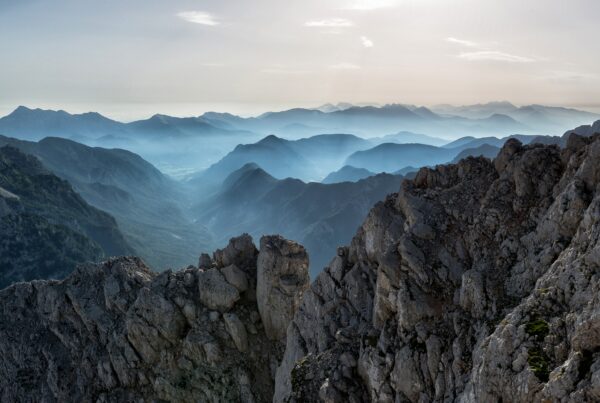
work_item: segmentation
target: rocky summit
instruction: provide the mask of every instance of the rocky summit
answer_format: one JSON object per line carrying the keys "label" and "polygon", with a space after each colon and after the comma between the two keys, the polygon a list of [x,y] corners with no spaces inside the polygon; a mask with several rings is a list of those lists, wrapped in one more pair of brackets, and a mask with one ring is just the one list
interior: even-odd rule
{"label": "rocky summit", "polygon": [[[63,281],[38,281],[16,284],[0,292],[0,402],[270,402],[273,396],[275,372],[284,349],[284,340],[271,340],[269,332],[285,333],[280,324],[290,307],[277,305],[276,301],[298,300],[308,287],[308,260],[302,246],[278,237],[264,237],[260,242],[264,247],[258,252],[248,235],[232,239],[226,249],[215,251],[213,259],[205,255],[202,268],[191,267],[177,272],[168,271],[158,274],[151,271],[138,258],[117,258],[98,265],[81,266]],[[262,280],[279,293],[277,297],[268,300],[256,299]],[[263,261],[278,264],[261,267]]]}
{"label": "rocky summit", "polygon": [[584,137],[572,134],[563,147],[508,140],[494,160],[469,157],[455,164],[421,169],[413,180],[404,181],[400,190],[373,208],[348,247],[340,247],[327,268],[309,286],[308,257],[302,246],[277,236],[262,237],[258,251],[248,235],[233,239],[226,248],[200,257],[199,266],[173,272],[153,273],[137,258],[117,258],[98,265],[81,266],[64,280],[18,283],[0,292],[0,401],[91,402],[395,402],[580,402],[600,400],[600,136]]}

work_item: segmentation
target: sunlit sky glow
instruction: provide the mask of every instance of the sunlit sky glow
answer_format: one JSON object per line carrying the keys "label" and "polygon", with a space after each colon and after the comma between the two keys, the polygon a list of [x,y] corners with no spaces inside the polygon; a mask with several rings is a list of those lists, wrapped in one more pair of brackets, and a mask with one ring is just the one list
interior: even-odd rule
{"label": "sunlit sky glow", "polygon": [[395,102],[428,105],[443,103],[464,104],[506,99],[518,104],[540,103],[600,110],[600,54],[595,43],[600,36],[600,2],[596,0],[363,0],[196,0],[192,1],[118,0],[91,1],[87,0],[0,0],[0,114],[5,114],[21,103],[33,107],[61,108],[76,112],[96,110],[122,120],[141,118],[157,112],[179,115],[198,115],[207,110],[225,110],[246,115],[273,109],[318,105],[326,102],[387,103]]}

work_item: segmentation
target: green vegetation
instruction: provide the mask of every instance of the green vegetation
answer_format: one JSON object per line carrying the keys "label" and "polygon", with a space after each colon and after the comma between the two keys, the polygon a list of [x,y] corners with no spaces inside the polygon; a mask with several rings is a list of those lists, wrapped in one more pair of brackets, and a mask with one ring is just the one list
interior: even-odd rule
{"label": "green vegetation", "polygon": [[533,348],[528,350],[528,363],[532,371],[541,382],[547,382],[549,378],[549,359],[545,353],[541,349],[537,348]]}
{"label": "green vegetation", "polygon": [[0,147],[0,188],[18,197],[0,197],[0,271],[0,289],[18,281],[29,281],[35,279],[62,278],[69,274],[77,264],[90,261],[97,261],[108,255],[117,255],[128,254],[131,250],[121,234],[113,217],[87,204],[73,189],[69,183],[55,176],[45,169],[39,160],[12,147]]}
{"label": "green vegetation", "polygon": [[549,332],[549,327],[548,323],[544,320],[540,318],[537,318],[527,323],[525,328],[527,335],[534,336],[537,340],[542,341]]}

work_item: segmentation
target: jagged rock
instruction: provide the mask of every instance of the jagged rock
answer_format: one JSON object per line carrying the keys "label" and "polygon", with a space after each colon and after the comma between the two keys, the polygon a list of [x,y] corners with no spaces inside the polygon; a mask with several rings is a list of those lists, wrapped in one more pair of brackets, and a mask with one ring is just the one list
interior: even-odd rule
{"label": "jagged rock", "polygon": [[221,269],[221,272],[224,276],[228,283],[234,286],[239,292],[243,292],[247,290],[249,286],[248,283],[248,279],[246,274],[236,266],[232,264],[228,266]]}
{"label": "jagged rock", "polygon": [[227,313],[223,315],[223,316],[227,329],[233,340],[237,348],[241,352],[245,352],[248,348],[248,338],[247,334],[246,329],[243,323],[235,314],[231,313]]}
{"label": "jagged rock", "polygon": [[198,277],[199,297],[201,302],[209,308],[221,312],[229,311],[240,297],[238,290],[228,282],[218,269],[214,268],[207,271],[199,273]]}
{"label": "jagged rock", "polygon": [[231,265],[235,265],[239,268],[255,267],[256,259],[258,252],[252,240],[252,237],[247,234],[244,234],[238,237],[232,238],[226,248],[218,250],[214,252],[214,260],[218,268],[225,267]]}
{"label": "jagged rock", "polygon": [[[275,382],[270,365],[281,358],[281,346],[269,341],[260,325],[251,333],[246,332],[246,327],[255,323],[257,306],[251,300],[237,303],[238,291],[228,283],[217,268],[204,272],[194,267],[177,272],[153,273],[137,258],[112,259],[103,264],[80,267],[63,281],[36,281],[32,283],[18,283],[0,292],[0,402],[43,401],[152,402],[156,401],[183,402],[235,401],[248,402],[271,402]],[[227,310],[221,321],[217,308]]]}
{"label": "jagged rock", "polygon": [[267,336],[272,340],[280,340],[285,337],[287,328],[299,304],[304,291],[308,288],[310,280],[308,269],[308,256],[303,246],[278,236],[263,236],[260,242],[260,250],[257,263],[257,298],[258,308]]}
{"label": "jagged rock", "polygon": [[201,269],[209,269],[212,267],[213,263],[212,259],[209,254],[203,252],[200,256],[198,266]]}
{"label": "jagged rock", "polygon": [[[600,136],[570,136],[564,149],[536,144],[524,146],[516,140],[509,140],[493,162],[483,158],[468,158],[456,164],[421,169],[413,181],[405,181],[401,190],[374,207],[348,248],[337,256],[306,291],[287,333],[286,351],[277,372],[274,401],[375,401],[379,402],[568,401],[597,401],[600,396],[600,283],[598,275],[600,260]],[[356,357],[357,368],[351,369],[352,357]],[[342,373],[343,382],[334,381]]]}
{"label": "jagged rock", "polygon": [[[343,247],[308,289],[308,259],[302,246],[275,236],[262,238],[259,255],[248,236],[233,238],[208,267],[154,274],[139,259],[123,258],[80,268],[65,280],[18,283],[0,292],[0,401],[133,401],[352,402],[532,402],[580,402],[600,400],[600,136],[570,137],[564,148],[508,141],[496,160],[469,157],[456,164],[421,169],[412,181],[405,181],[400,190],[375,206],[348,247]],[[240,298],[241,271],[249,284],[244,296],[256,287],[257,298]]]}

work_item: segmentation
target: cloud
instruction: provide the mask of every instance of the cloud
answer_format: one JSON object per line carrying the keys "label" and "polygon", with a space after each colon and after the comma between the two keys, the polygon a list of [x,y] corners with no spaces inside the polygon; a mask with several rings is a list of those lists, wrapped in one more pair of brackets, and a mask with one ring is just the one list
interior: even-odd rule
{"label": "cloud", "polygon": [[341,9],[351,10],[366,11],[379,9],[384,8],[392,7],[397,4],[397,0],[354,0],[353,2],[346,6]]}
{"label": "cloud", "polygon": [[330,69],[339,70],[357,70],[361,68],[361,67],[355,64],[343,62],[333,65],[329,66]]}
{"label": "cloud", "polygon": [[535,59],[528,57],[521,56],[510,54],[498,51],[486,50],[487,51],[468,52],[464,52],[458,55],[459,58],[464,59],[470,61],[494,61],[514,63],[525,63],[534,62]]}
{"label": "cloud", "polygon": [[206,12],[198,11],[184,11],[186,12],[181,12],[177,14],[178,17],[186,21],[198,24],[211,26],[215,26],[220,24],[213,15]]}
{"label": "cloud", "polygon": [[365,36],[361,36],[361,39],[360,37],[363,46],[367,48],[370,48],[374,46],[374,42]]}
{"label": "cloud", "polygon": [[477,43],[467,40],[460,39],[452,37],[448,37],[447,39],[446,37],[446,41],[468,47],[477,47],[478,45]]}
{"label": "cloud", "polygon": [[538,76],[538,78],[543,80],[558,81],[577,81],[594,80],[600,77],[596,74],[588,73],[584,72],[570,71],[550,71]]}
{"label": "cloud", "polygon": [[274,67],[270,68],[266,68],[261,70],[262,73],[270,74],[287,75],[295,75],[306,74],[310,72],[306,70],[297,70],[289,69],[282,67]]}
{"label": "cloud", "polygon": [[307,21],[304,25],[308,27],[316,27],[337,28],[342,28],[354,26],[354,24],[352,21],[342,18],[329,18],[331,19],[315,20]]}

